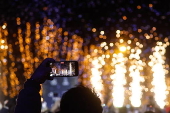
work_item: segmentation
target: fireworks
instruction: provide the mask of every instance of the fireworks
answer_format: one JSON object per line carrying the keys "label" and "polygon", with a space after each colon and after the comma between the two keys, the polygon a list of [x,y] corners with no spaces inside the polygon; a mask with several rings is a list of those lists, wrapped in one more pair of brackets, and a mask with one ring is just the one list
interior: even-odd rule
{"label": "fireworks", "polygon": [[124,104],[125,94],[124,96],[125,90],[124,86],[126,83],[125,75],[126,71],[126,67],[125,65],[126,61],[126,57],[125,59],[122,53],[117,53],[119,54],[113,54],[112,63],[113,68],[114,66],[113,70],[114,68],[114,74],[110,76],[112,80],[113,88],[112,93],[113,101],[113,105],[116,107],[122,107]]}
{"label": "fireworks", "polygon": [[[17,40],[14,44],[19,48],[19,54],[15,58],[14,51],[15,53],[14,45],[9,43],[8,46],[1,46],[1,49],[5,48],[7,49],[4,53],[1,59],[3,62],[3,73],[1,77],[1,88],[3,91],[4,95],[8,95],[11,97],[16,96],[18,92],[17,87],[20,83],[16,73],[20,72],[18,67],[17,69],[17,62],[21,63],[23,66],[24,73],[22,73],[25,79],[29,78],[34,69],[36,68],[43,59],[49,57],[53,58],[57,60],[63,59],[68,60],[80,60],[80,67],[81,74],[79,79],[83,84],[95,89],[95,90],[101,99],[103,104],[107,104],[108,100],[112,100],[115,107],[121,107],[127,104],[130,104],[135,107],[140,107],[142,103],[141,100],[145,89],[150,89],[145,92],[153,90],[156,103],[161,108],[163,108],[167,102],[168,87],[165,80],[168,73],[165,55],[166,47],[170,45],[166,37],[164,42],[157,41],[156,46],[147,54],[151,54],[147,62],[143,52],[147,48],[146,43],[139,38],[135,38],[133,34],[126,31],[117,30],[113,41],[108,43],[109,42],[103,42],[99,44],[94,45],[90,45],[88,50],[88,46],[83,46],[83,38],[75,34],[69,35],[68,31],[63,31],[63,29],[55,27],[53,22],[49,19],[47,19],[43,27],[40,28],[41,25],[37,22],[34,27],[28,21],[26,24],[26,29],[23,35],[23,30],[19,27],[17,30],[17,34],[14,34]],[[7,25],[8,24],[4,24],[1,28],[0,34],[0,38],[2,38],[2,35],[4,40],[1,40],[1,43],[5,43],[8,36]],[[153,76],[152,83],[152,88],[144,84],[145,80],[148,76]],[[145,41],[153,38],[154,35],[150,34],[144,33]],[[151,70],[147,74],[145,78],[142,73],[145,71],[144,68],[149,68],[150,66]],[[106,38],[104,35],[105,31],[101,31],[98,39],[103,36],[102,40]],[[21,24],[19,18],[17,18],[17,25]],[[34,30],[35,34],[32,33],[32,28],[36,28]],[[93,27],[92,32],[94,32],[97,30]],[[7,77],[10,82],[7,86]],[[141,28],[137,31],[141,34]],[[7,91],[7,89],[10,85],[10,87]],[[107,96],[110,99],[106,99]],[[155,38],[155,40],[159,38]]]}
{"label": "fireworks", "polygon": [[92,84],[92,86],[97,92],[102,101],[103,101],[102,92],[103,88],[101,76],[102,72],[101,73],[100,69],[102,66],[103,65],[99,62],[102,62],[102,58],[100,56],[99,58],[95,57],[96,58],[92,59],[92,63],[91,74],[90,80]]}
{"label": "fireworks", "polygon": [[166,93],[167,87],[165,80],[165,75],[168,73],[165,68],[165,59],[164,55],[166,51],[166,47],[170,44],[168,43],[165,44],[161,42],[157,42],[155,47],[153,49],[153,55],[150,55],[151,62],[150,60],[149,64],[152,68],[153,74],[153,82],[152,80],[153,89],[155,100],[157,103],[159,107],[163,109],[166,104],[167,92]]}
{"label": "fireworks", "polygon": [[[126,42],[121,35],[126,33],[130,37],[134,37],[133,35],[128,33],[124,31],[116,30],[116,36],[117,40],[115,43],[111,43],[101,42],[100,47],[96,46],[92,46],[89,53],[86,58],[89,59],[89,63],[87,65],[92,62],[93,66],[86,66],[92,71],[92,75],[89,74],[92,86],[96,86],[98,93],[102,93],[104,99],[106,95],[109,96],[107,90],[108,86],[111,94],[110,98],[113,100],[113,105],[116,107],[121,107],[127,104],[131,104],[134,107],[140,107],[142,104],[143,95],[147,95],[153,88],[155,94],[152,96],[155,96],[156,103],[161,109],[167,103],[166,98],[167,93],[168,93],[165,79],[165,75],[168,74],[168,70],[164,68],[166,64],[166,59],[164,55],[166,51],[166,48],[169,44],[167,37],[165,43],[161,42],[157,42],[158,46],[155,47],[156,51],[150,56],[151,60],[146,61],[146,55],[141,51],[148,47],[136,38],[128,39]],[[145,84],[145,79],[149,79],[149,81],[152,81],[152,71],[153,71],[153,76],[155,76],[153,79],[154,82],[152,82],[153,86],[151,88],[149,83]],[[149,37],[145,33],[146,39],[150,39],[151,34]],[[106,83],[110,80],[111,84],[101,84]],[[104,65],[99,64],[99,61],[104,63]],[[143,69],[146,68],[150,71],[146,72],[147,71]],[[160,91],[159,88],[163,88]],[[130,100],[129,102],[124,100]],[[155,80],[156,78],[159,82]],[[152,54],[152,51],[149,52]],[[148,67],[151,66],[151,69]],[[148,64],[147,66],[147,62],[149,62]],[[155,67],[160,67],[158,68]],[[87,78],[87,74],[86,77]]]}
{"label": "fireworks", "polygon": [[[140,83],[143,81],[144,81],[144,80],[141,75],[141,71],[143,70],[143,66],[145,66],[145,63],[140,59],[140,55],[142,51],[141,52],[141,48],[137,46],[137,48],[135,49],[131,49],[131,54],[129,56],[130,64],[129,71],[130,71],[129,75],[132,79],[132,82],[130,83],[131,91],[131,96],[130,98],[132,106],[136,107],[140,107],[141,105],[141,100],[140,100],[142,97],[142,88]],[[140,45],[140,43],[137,44],[136,42],[136,45]]]}

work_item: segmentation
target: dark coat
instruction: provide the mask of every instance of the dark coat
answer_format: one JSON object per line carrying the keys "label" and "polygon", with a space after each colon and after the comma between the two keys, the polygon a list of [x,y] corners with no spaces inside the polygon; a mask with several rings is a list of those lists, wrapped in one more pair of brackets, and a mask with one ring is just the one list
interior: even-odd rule
{"label": "dark coat", "polygon": [[17,103],[16,105],[15,112],[13,113],[41,113],[41,97],[39,93],[40,89],[40,84],[39,84],[34,81],[29,79],[25,82],[24,87],[25,88],[21,90],[19,94],[17,99]]}

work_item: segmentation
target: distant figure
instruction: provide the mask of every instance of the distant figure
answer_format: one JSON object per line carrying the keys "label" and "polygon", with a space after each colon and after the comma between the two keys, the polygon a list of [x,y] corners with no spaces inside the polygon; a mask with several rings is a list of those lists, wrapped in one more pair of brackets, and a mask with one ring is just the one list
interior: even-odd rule
{"label": "distant figure", "polygon": [[15,108],[16,104],[16,100],[17,96],[14,97],[9,99],[6,105],[9,109],[9,113],[14,113]]}
{"label": "distant figure", "polygon": [[0,111],[0,113],[14,113],[16,102],[16,97],[12,98],[10,98],[10,99],[5,101],[4,104],[4,105]]}
{"label": "distant figure", "polygon": [[0,109],[0,113],[9,113],[9,109],[6,105],[8,101],[9,100],[5,100],[4,102],[4,106],[3,104],[1,111]]}
{"label": "distant figure", "polygon": [[55,102],[54,103],[50,110],[50,112],[55,113],[59,111],[60,109],[60,103],[61,99],[58,95],[58,93],[55,93],[53,94]]}

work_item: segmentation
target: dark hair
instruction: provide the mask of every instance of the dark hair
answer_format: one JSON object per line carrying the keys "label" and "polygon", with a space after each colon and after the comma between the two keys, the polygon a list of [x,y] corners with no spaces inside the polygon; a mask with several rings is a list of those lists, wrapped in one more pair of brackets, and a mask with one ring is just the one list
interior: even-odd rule
{"label": "dark hair", "polygon": [[75,87],[68,90],[68,91],[64,93],[61,99],[60,106],[60,113],[102,113],[101,101],[97,95],[96,95],[95,91],[90,89],[90,88],[80,85],[79,85]]}

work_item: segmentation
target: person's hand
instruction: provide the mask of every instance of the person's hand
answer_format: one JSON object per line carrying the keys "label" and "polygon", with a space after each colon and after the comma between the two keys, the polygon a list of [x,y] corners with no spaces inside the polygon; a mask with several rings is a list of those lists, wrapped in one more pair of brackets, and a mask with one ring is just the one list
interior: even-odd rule
{"label": "person's hand", "polygon": [[38,83],[41,84],[45,82],[45,80],[47,80],[49,76],[51,71],[52,71],[51,66],[50,68],[49,63],[55,62],[55,60],[51,58],[46,58],[38,67],[34,72],[32,76],[31,75],[31,79],[32,79]]}

